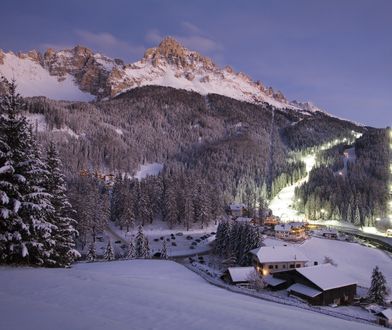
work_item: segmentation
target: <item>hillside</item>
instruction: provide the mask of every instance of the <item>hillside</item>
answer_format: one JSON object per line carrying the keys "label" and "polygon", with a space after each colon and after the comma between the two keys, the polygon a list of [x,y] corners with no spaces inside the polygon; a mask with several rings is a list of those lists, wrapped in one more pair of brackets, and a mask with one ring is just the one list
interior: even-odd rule
{"label": "hillside", "polygon": [[178,264],[168,261],[134,260],[105,263],[79,264],[68,270],[52,269],[0,268],[0,288],[2,300],[7,301],[0,311],[0,325],[2,329],[14,330],[26,328],[43,329],[77,329],[86,328],[99,330],[108,328],[119,329],[184,329],[222,328],[227,329],[267,329],[271,328],[284,329],[372,329],[374,326],[339,319],[292,307],[277,304],[234,293],[212,286],[195,274]]}

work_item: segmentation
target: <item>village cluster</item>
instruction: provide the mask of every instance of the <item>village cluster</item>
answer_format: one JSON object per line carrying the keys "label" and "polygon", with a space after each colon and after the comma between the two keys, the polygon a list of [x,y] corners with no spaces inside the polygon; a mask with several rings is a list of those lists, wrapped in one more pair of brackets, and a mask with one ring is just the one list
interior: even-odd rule
{"label": "village cluster", "polygon": [[[222,280],[229,284],[248,289],[262,290],[268,292],[283,292],[288,296],[310,305],[337,307],[341,305],[348,306],[360,306],[371,312],[380,325],[392,327],[392,301],[388,302],[376,295],[370,298],[371,290],[380,290],[380,288],[371,288],[367,296],[361,296],[357,294],[357,282],[338,269],[332,258],[326,257],[322,263],[310,260],[301,250],[301,243],[311,236],[315,236],[335,240],[349,240],[349,237],[325,226],[315,225],[303,222],[280,223],[280,219],[267,212],[257,217],[249,217],[245,204],[235,203],[228,206],[228,212],[233,223],[247,223],[257,228],[266,237],[287,241],[287,244],[275,246],[263,246],[253,249],[249,252],[251,256],[251,266],[241,267],[226,267],[221,276]],[[373,280],[381,282],[376,284],[388,290],[385,279],[378,268],[373,270]]]}

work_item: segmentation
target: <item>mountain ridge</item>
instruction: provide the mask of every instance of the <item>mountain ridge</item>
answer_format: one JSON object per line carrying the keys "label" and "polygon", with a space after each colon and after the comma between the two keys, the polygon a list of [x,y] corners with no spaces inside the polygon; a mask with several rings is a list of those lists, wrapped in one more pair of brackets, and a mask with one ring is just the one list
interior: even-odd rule
{"label": "mountain ridge", "polygon": [[[229,65],[221,69],[209,58],[195,51],[188,50],[172,37],[165,37],[157,47],[148,48],[143,57],[138,61],[127,64],[122,59],[114,59],[93,51],[86,47],[78,45],[73,48],[56,51],[50,48],[43,53],[33,50],[26,53],[3,52],[0,48],[0,74],[9,79],[15,78],[20,86],[20,91],[23,96],[46,96],[50,98],[57,99],[89,101],[110,98],[134,88],[149,85],[165,86],[193,91],[203,95],[213,93],[256,104],[267,103],[277,108],[288,108],[309,112],[322,111],[309,102],[288,101],[281,91],[276,91],[271,87],[266,87],[259,81],[255,81],[242,72],[235,72]],[[59,88],[70,90],[71,97],[53,92],[55,84]],[[27,81],[36,84],[40,82],[34,91],[27,87]],[[48,91],[47,84],[53,88]]]}

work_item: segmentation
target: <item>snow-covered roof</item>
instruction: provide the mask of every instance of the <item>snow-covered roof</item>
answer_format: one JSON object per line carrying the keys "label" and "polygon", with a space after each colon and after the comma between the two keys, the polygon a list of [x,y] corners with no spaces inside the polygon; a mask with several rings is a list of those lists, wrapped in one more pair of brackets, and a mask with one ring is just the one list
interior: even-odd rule
{"label": "snow-covered roof", "polygon": [[233,203],[229,205],[230,209],[230,210],[235,211],[239,211],[246,207],[245,204],[241,203]]}
{"label": "snow-covered roof", "polygon": [[376,314],[379,316],[383,316],[389,320],[391,320],[392,318],[392,308],[387,308],[389,309],[386,309]]}
{"label": "snow-covered roof", "polygon": [[325,264],[321,265],[299,268],[296,269],[296,271],[305,277],[316,285],[323,290],[329,290],[335,288],[342,287],[350,285],[357,284],[353,279],[337,269],[337,268],[329,264]]}
{"label": "snow-covered roof", "polygon": [[315,289],[299,283],[296,283],[292,285],[286,290],[290,292],[291,291],[299,293],[312,298],[322,293],[321,291]]}
{"label": "snow-covered roof", "polygon": [[257,256],[260,263],[282,262],[303,261],[307,261],[309,260],[301,251],[294,247],[290,246],[266,246],[262,247],[249,251],[253,254]]}
{"label": "snow-covered roof", "polygon": [[239,282],[245,282],[249,280],[249,278],[251,275],[255,270],[255,268],[253,267],[229,267],[228,270],[229,273],[231,278],[234,283]]}
{"label": "snow-covered roof", "polygon": [[324,234],[338,234],[338,231],[334,229],[325,229],[321,231],[323,235]]}
{"label": "snow-covered roof", "polygon": [[264,276],[263,279],[264,282],[271,286],[276,286],[286,282],[285,280],[276,278],[271,275],[267,275],[269,276]]}
{"label": "snow-covered roof", "polygon": [[289,231],[292,229],[296,228],[300,228],[304,227],[304,223],[300,222],[293,222],[289,223],[279,224],[275,225],[274,230],[277,231]]}
{"label": "snow-covered roof", "polygon": [[243,217],[240,217],[236,218],[236,221],[239,222],[249,222],[253,220],[253,218]]}

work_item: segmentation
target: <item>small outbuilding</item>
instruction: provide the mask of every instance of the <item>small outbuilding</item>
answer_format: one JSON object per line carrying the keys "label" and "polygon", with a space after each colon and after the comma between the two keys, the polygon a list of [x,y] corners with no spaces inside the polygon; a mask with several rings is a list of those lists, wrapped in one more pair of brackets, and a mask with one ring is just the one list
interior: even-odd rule
{"label": "small outbuilding", "polygon": [[242,203],[233,203],[229,205],[230,214],[234,217],[240,217],[244,215],[246,211],[246,205]]}
{"label": "small outbuilding", "polygon": [[253,275],[255,271],[255,267],[229,267],[224,273],[221,278],[225,281],[231,284],[241,286],[247,286]]}
{"label": "small outbuilding", "polygon": [[377,318],[377,322],[379,325],[392,328],[392,308],[388,308],[376,314]]}

